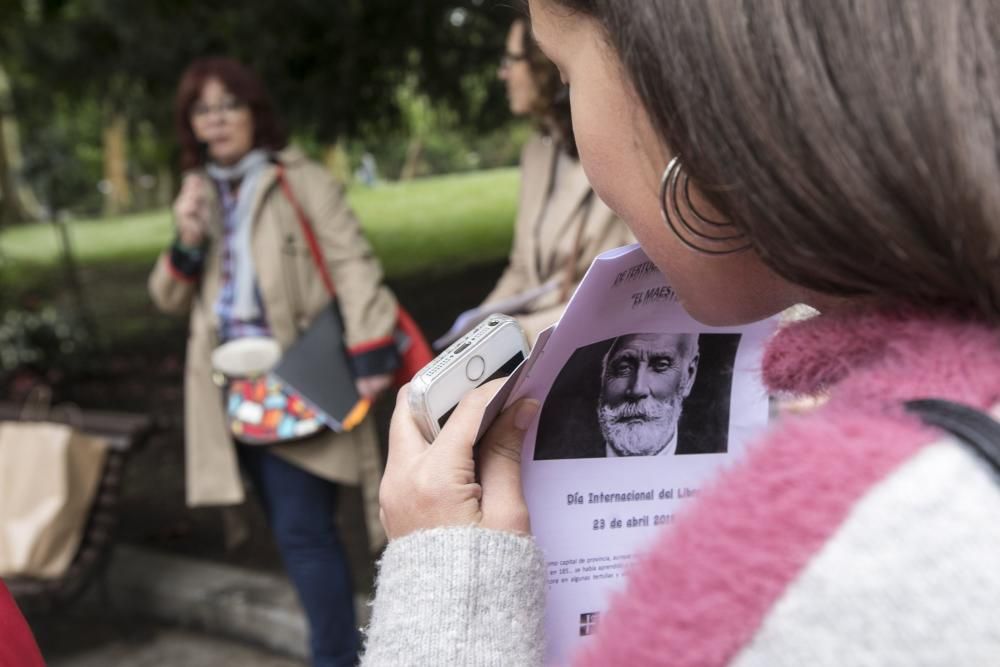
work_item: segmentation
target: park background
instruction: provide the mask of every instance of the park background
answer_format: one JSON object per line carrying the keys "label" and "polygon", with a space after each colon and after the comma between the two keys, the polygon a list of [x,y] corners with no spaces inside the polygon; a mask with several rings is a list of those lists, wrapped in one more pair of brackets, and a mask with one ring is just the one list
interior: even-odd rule
{"label": "park background", "polygon": [[[40,385],[52,388],[52,403],[148,415],[154,425],[153,435],[130,459],[124,475],[117,551],[174,564],[212,562],[279,577],[280,564],[259,512],[251,505],[251,540],[237,547],[224,544],[221,511],[184,508],[181,403],[186,319],[159,315],[148,299],[145,280],[157,256],[174,235],[169,207],[179,184],[178,151],[173,132],[172,98],[179,75],[193,57],[231,55],[257,69],[267,84],[294,142],[348,185],[349,199],[386,270],[387,282],[431,337],[442,334],[460,311],[477,304],[495,283],[509,252],[517,200],[519,151],[533,128],[511,117],[496,73],[513,7],[487,0],[256,0],[240,3],[209,3],[183,0],[0,0],[0,401],[17,407]],[[109,659],[111,647],[158,638],[163,622],[210,634],[217,629],[203,618],[179,615],[122,625],[115,615],[133,612],[85,599],[31,618],[52,664],[142,664],[143,657]],[[370,591],[373,574],[360,526],[346,526],[359,593]],[[293,639],[278,641],[225,626],[218,634],[301,657]],[[377,405],[383,435],[392,400]],[[114,589],[116,554],[106,575]],[[199,635],[183,634],[181,642],[196,645]],[[201,664],[189,654],[183,664]]]}

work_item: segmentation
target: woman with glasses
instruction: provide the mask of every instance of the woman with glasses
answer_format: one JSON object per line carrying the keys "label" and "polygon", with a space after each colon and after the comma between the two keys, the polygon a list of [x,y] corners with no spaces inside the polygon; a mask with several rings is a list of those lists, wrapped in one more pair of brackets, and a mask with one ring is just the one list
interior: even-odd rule
{"label": "woman with glasses", "polygon": [[[393,338],[397,309],[395,298],[382,284],[382,270],[345,199],[343,188],[321,167],[288,144],[263,84],[253,72],[233,59],[217,58],[195,61],[183,75],[177,93],[175,115],[185,177],[173,209],[177,232],[173,245],[162,254],[150,278],[150,292],[157,305],[167,313],[191,314],[185,377],[185,432],[188,503],[193,506],[238,504],[245,500],[240,468],[252,482],[268,518],[285,565],[298,592],[309,621],[313,665],[327,667],[355,664],[358,646],[351,579],[333,521],[340,485],[364,483],[373,499],[380,468],[378,441],[371,418],[345,434],[325,431],[302,441],[266,446],[246,444],[233,436],[220,388],[213,382],[212,351],[221,344],[250,338],[271,338],[285,350],[331,301],[301,226],[300,213],[309,220],[336,288],[358,394],[371,398],[388,387],[398,360]],[[369,527],[375,541],[381,533],[374,501],[370,502]]]}
{"label": "woman with glasses", "polygon": [[570,114],[568,89],[561,81],[558,71],[537,46],[525,20],[519,18],[511,25],[497,75],[506,85],[510,109],[514,115],[532,117],[539,130],[523,148],[521,159],[521,191],[513,244],[508,266],[494,289],[484,301],[485,307],[515,315],[532,341],[539,332],[558,321],[573,290],[595,256],[606,250],[633,242],[629,230],[594,193],[580,164]]}

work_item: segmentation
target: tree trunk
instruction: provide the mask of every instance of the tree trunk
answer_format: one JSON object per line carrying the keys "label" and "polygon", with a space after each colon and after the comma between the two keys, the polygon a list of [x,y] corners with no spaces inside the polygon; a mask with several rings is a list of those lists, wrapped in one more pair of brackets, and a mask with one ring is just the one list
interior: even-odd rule
{"label": "tree trunk", "polygon": [[131,194],[128,176],[128,120],[119,111],[110,115],[110,120],[103,130],[104,188],[105,201],[104,210],[105,215],[116,215],[129,211],[131,204]]}
{"label": "tree trunk", "polygon": [[400,181],[406,181],[411,180],[415,177],[418,168],[422,150],[422,140],[420,136],[415,136],[409,141],[407,149],[406,158],[400,174]]}
{"label": "tree trunk", "polygon": [[0,224],[6,224],[22,220],[24,216],[14,179],[10,168],[7,149],[3,129],[3,121],[5,116],[2,112],[2,107],[0,107]]}
{"label": "tree trunk", "polygon": [[323,161],[329,172],[342,183],[349,183],[352,177],[349,158],[342,141],[338,140],[337,143],[327,146],[324,153]]}
{"label": "tree trunk", "polygon": [[173,175],[169,167],[166,164],[159,166],[157,178],[155,206],[159,208],[165,208],[170,206],[173,200],[175,194],[174,189],[174,180]]}
{"label": "tree trunk", "polygon": [[3,70],[0,66],[0,223],[7,223],[19,221],[25,217],[12,167],[11,153],[8,147],[6,139],[8,122],[8,117],[12,115],[12,103],[10,97],[9,82]]}

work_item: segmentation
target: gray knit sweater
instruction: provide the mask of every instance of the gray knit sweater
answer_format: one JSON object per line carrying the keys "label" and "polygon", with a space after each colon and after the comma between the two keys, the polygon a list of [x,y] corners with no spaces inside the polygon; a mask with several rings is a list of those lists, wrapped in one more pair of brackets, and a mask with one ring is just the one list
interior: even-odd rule
{"label": "gray knit sweater", "polygon": [[429,530],[390,542],[381,560],[378,587],[366,640],[367,648],[362,665],[369,667],[455,665],[481,666],[534,665],[542,663],[543,649],[544,568],[541,553],[531,537],[471,527]]}

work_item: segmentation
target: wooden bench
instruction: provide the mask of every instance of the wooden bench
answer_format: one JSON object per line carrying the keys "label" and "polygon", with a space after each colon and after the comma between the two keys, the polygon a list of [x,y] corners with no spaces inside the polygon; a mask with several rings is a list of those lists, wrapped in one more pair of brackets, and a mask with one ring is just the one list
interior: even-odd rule
{"label": "wooden bench", "polygon": [[[90,582],[102,574],[110,555],[118,522],[118,504],[120,497],[125,464],[131,451],[145,443],[154,430],[154,419],[144,415],[99,411],[83,411],[71,421],[53,418],[48,421],[64,421],[86,433],[106,437],[110,447],[101,477],[78,550],[66,572],[58,579],[9,578],[4,581],[25,612],[46,612],[70,603],[86,589]],[[15,421],[21,418],[22,406],[0,402],[0,421]]]}

